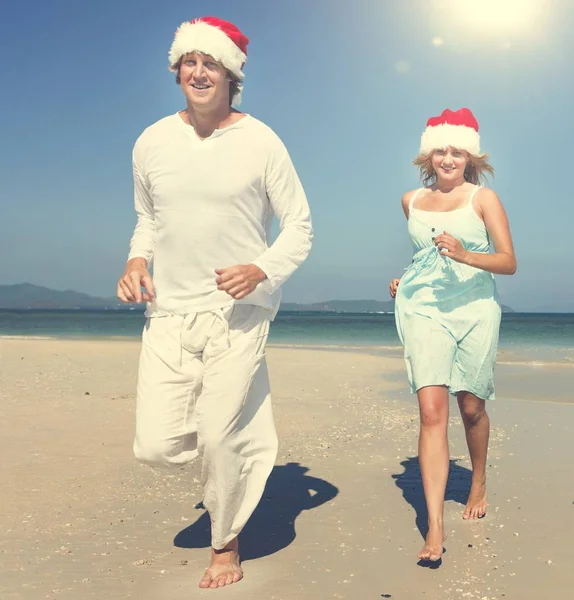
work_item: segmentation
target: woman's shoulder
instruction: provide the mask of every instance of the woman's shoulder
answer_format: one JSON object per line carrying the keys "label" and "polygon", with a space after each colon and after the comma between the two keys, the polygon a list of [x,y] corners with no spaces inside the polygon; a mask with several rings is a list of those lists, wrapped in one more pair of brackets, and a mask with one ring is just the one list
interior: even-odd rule
{"label": "woman's shoulder", "polygon": [[496,192],[492,189],[487,187],[479,186],[476,192],[476,196],[475,197],[477,202],[481,204],[486,203],[486,204],[491,203],[495,203],[500,202],[499,198]]}
{"label": "woman's shoulder", "polygon": [[476,192],[474,200],[474,209],[483,221],[494,218],[496,219],[506,212],[496,192],[490,188],[486,187],[479,187]]}
{"label": "woman's shoulder", "polygon": [[407,192],[402,196],[402,200],[401,202],[403,210],[407,218],[409,217],[410,208],[412,200],[422,192],[429,188],[418,188]]}
{"label": "woman's shoulder", "polygon": [[403,205],[407,205],[408,206],[411,200],[417,195],[429,189],[430,188],[421,187],[414,189],[407,192],[402,196],[402,201]]}

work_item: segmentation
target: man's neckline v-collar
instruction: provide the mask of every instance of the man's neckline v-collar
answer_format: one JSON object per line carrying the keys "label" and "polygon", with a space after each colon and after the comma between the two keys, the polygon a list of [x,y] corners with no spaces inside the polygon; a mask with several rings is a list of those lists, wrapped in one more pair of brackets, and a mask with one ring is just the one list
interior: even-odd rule
{"label": "man's neckline v-collar", "polygon": [[243,117],[235,122],[225,127],[215,129],[211,134],[211,135],[205,138],[200,138],[197,134],[193,125],[186,123],[178,111],[174,116],[179,122],[180,126],[184,128],[187,133],[193,136],[193,138],[199,142],[205,142],[217,138],[225,133],[242,125],[244,121],[251,119],[250,115],[244,113]]}

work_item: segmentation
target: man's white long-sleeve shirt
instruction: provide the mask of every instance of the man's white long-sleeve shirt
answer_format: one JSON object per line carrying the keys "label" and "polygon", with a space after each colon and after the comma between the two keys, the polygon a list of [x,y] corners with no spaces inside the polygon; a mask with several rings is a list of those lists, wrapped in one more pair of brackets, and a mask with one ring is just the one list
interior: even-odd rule
{"label": "man's white long-sleeve shirt", "polygon": [[[256,305],[269,309],[274,317],[279,307],[281,295],[280,287],[306,258],[310,250],[313,236],[310,212],[305,193],[284,144],[268,126],[248,115],[226,128],[215,130],[211,136],[201,141],[194,128],[183,121],[178,113],[162,119],[146,129],[135,143],[133,154],[135,207],[138,219],[130,245],[129,259],[141,257],[152,263],[156,300],[147,307],[146,316],[161,316],[213,310],[238,302]],[[237,301],[217,288],[215,269],[250,263],[257,265],[268,276],[249,296]],[[273,214],[279,219],[280,233],[271,247],[267,242]]]}

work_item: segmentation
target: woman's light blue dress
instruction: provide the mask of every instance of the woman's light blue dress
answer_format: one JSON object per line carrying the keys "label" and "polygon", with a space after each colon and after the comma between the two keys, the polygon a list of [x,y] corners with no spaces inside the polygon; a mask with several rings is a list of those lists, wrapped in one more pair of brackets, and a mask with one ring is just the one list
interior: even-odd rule
{"label": "woman's light blue dress", "polygon": [[452,395],[466,390],[483,399],[494,399],[494,374],[501,314],[494,277],[491,273],[455,261],[440,253],[434,242],[434,238],[446,231],[461,242],[464,248],[472,252],[488,253],[490,248],[489,239],[485,224],[475,211],[473,203],[478,185],[464,207],[448,212],[434,212],[419,210],[413,205],[421,190],[416,192],[410,202],[408,228],[414,247],[413,261],[400,280],[395,303],[395,316],[398,333],[402,343],[410,386],[413,393],[423,387],[434,385],[446,386]]}

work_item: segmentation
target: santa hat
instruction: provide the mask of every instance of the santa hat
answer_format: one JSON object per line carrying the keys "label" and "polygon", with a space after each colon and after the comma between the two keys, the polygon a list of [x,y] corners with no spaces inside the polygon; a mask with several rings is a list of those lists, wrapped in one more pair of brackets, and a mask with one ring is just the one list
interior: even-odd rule
{"label": "santa hat", "polygon": [[[171,71],[176,73],[179,60],[187,53],[196,52],[209,55],[219,62],[241,82],[245,78],[242,69],[247,59],[247,47],[249,40],[236,26],[229,22],[215,17],[201,17],[188,22],[182,23],[176,31],[174,39],[169,52],[169,62]],[[233,99],[234,104],[239,104],[242,86],[239,86],[239,90]]]}
{"label": "santa hat", "polygon": [[456,111],[444,110],[440,116],[430,118],[427,122],[427,126],[421,137],[420,154],[425,155],[429,154],[435,150],[445,148],[449,146],[466,151],[475,156],[480,154],[480,146],[479,125],[472,112],[467,108],[462,108]]}

